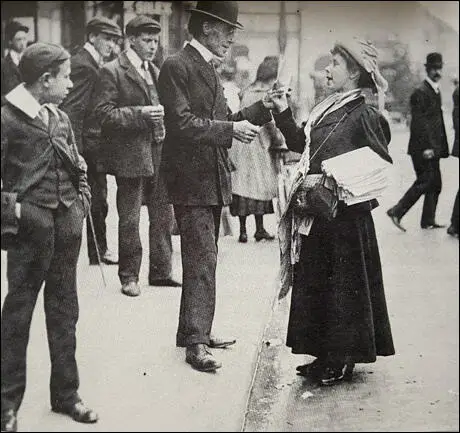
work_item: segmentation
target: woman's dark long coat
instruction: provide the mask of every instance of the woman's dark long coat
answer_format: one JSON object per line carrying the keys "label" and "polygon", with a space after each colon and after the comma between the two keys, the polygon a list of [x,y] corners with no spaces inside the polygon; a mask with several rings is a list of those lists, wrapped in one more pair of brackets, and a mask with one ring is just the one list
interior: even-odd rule
{"label": "woman's dark long coat", "polygon": [[[316,216],[309,236],[303,237],[300,258],[294,269],[294,280],[288,329],[287,344],[294,353],[325,357],[332,356],[357,362],[374,362],[377,355],[387,356],[395,354],[386,303],[379,252],[371,210],[379,204],[375,200],[347,207],[341,202],[337,216],[331,223]],[[310,154],[311,156],[347,111],[346,116],[311,162],[309,174],[321,174],[321,161],[367,145],[390,163],[387,147],[391,137],[388,123],[376,110],[364,103],[364,98],[358,98],[324,118],[319,125],[312,128]],[[295,125],[291,112],[288,110],[275,117],[276,123],[285,136],[288,148],[301,153],[305,145],[305,133]]]}

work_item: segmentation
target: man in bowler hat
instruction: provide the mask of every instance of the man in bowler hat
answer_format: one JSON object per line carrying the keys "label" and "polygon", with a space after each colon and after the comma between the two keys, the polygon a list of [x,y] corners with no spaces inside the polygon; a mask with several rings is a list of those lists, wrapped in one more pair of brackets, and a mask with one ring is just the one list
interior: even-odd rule
{"label": "man in bowler hat", "polygon": [[[111,56],[118,41],[122,36],[122,31],[115,22],[104,17],[96,17],[89,21],[86,28],[87,40],[83,47],[71,57],[71,79],[73,83],[73,87],[60,107],[69,117],[71,121],[79,151],[84,157],[88,167],[88,181],[91,188],[92,196],[91,214],[94,228],[87,219],[87,247],[90,265],[98,264],[97,248],[99,249],[100,259],[103,263],[110,265],[118,264],[118,260],[112,252],[107,248],[106,225],[106,219],[108,211],[107,194],[107,178],[100,160],[100,128],[98,123],[92,115],[92,110],[89,104],[94,90],[99,70],[105,60]],[[96,238],[93,236],[93,228]]]}
{"label": "man in bowler hat", "polygon": [[5,38],[7,42],[9,50],[7,55],[1,60],[1,104],[2,106],[5,102],[4,96],[22,82],[18,66],[19,62],[24,51],[27,46],[27,34],[29,30],[28,27],[15,20],[12,20],[5,25]]}
{"label": "man in bowler hat", "polygon": [[217,249],[221,211],[231,200],[231,165],[227,151],[235,138],[249,145],[258,133],[260,126],[271,120],[271,112],[261,101],[232,115],[225,100],[222,86],[213,64],[213,57],[223,58],[233,44],[236,30],[243,27],[237,22],[238,6],[236,1],[202,1],[192,10],[188,28],[193,37],[191,41],[177,53],[167,58],[161,69],[159,81],[160,99],[165,108],[165,119],[166,135],[163,152],[162,165],[181,236],[181,248],[183,271],[183,285],[176,342],[177,347],[186,347],[186,362],[199,371],[214,371],[222,365],[211,354],[208,348],[224,348],[237,341],[231,338],[225,339],[210,335],[215,309]]}
{"label": "man in bowler hat", "polygon": [[130,47],[116,59],[108,63],[101,69],[93,97],[94,114],[101,126],[101,146],[102,162],[107,173],[115,176],[117,184],[117,207],[119,219],[118,233],[119,265],[118,273],[122,286],[121,290],[124,295],[134,297],[140,295],[139,276],[142,257],[142,246],[139,233],[140,213],[143,204],[147,204],[149,215],[149,286],[181,286],[172,277],[172,246],[171,233],[173,225],[173,209],[168,201],[166,189],[159,170],[164,136],[164,109],[159,103],[157,79],[159,70],[152,62],[158,47],[161,28],[160,23],[147,16],[140,15],[127,22],[126,31]]}
{"label": "man in bowler hat", "polygon": [[26,386],[26,355],[31,321],[39,292],[44,282],[44,305],[51,364],[50,399],[52,411],[65,414],[82,423],[95,423],[98,418],[96,413],[84,405],[78,393],[79,377],[75,355],[76,349],[76,325],[79,315],[76,273],[84,219],[89,210],[91,197],[86,175],[86,165],[77,148],[68,116],[57,108],[73,85],[70,79],[70,55],[61,46],[39,42],[28,47],[21,58],[19,69],[24,82],[6,95],[6,103],[1,109],[2,249],[7,249],[8,292],[4,301],[1,318],[1,431],[17,431],[17,414],[22,402]]}
{"label": "man in bowler hat", "polygon": [[410,138],[408,149],[408,153],[411,157],[417,179],[396,205],[389,209],[387,213],[393,223],[402,231],[407,231],[401,224],[401,220],[423,194],[425,195],[420,225],[422,229],[435,229],[445,227],[436,222],[435,217],[438,200],[442,187],[442,182],[440,168],[440,159],[449,157],[449,153],[446,132],[443,117],[441,95],[438,83],[442,76],[443,61],[440,53],[434,52],[427,55],[425,66],[426,72],[426,78],[414,91],[410,97],[411,113]]}

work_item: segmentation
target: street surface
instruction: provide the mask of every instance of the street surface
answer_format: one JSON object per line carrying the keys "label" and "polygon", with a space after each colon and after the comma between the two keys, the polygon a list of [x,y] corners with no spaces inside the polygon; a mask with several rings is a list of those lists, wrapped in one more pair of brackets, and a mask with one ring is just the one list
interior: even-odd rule
{"label": "street surface", "polygon": [[[85,238],[82,247],[78,272],[80,307],[77,340],[77,353],[81,382],[80,394],[86,403],[98,411],[101,420],[95,425],[83,425],[50,411],[48,386],[50,367],[43,309],[43,296],[39,297],[32,325],[28,354],[28,383],[23,404],[19,413],[19,430],[26,432],[53,431],[84,432],[189,431],[459,431],[458,322],[458,240],[447,236],[445,229],[426,231],[420,230],[421,200],[403,220],[407,233],[399,232],[384,213],[406,190],[415,179],[410,159],[406,154],[408,135],[404,128],[394,128],[391,153],[395,161],[391,184],[374,215],[379,240],[387,299],[396,350],[396,356],[378,359],[377,363],[357,366],[354,382],[324,389],[305,381],[295,375],[295,366],[308,361],[309,357],[295,356],[284,346],[289,299],[275,303],[278,263],[278,242],[254,243],[254,219],[248,219],[249,244],[238,244],[238,220],[233,218],[234,236],[221,237],[219,244],[218,289],[215,333],[224,336],[236,336],[238,344],[226,350],[212,350],[223,367],[214,374],[196,372],[185,361],[185,350],[174,347],[181,289],[147,287],[147,210],[143,209],[141,224],[144,253],[141,275],[142,295],[136,299],[121,295],[116,266],[103,266],[108,287],[103,287],[100,269],[88,265]],[[458,183],[458,159],[450,158],[441,162],[444,185],[438,208],[438,222],[448,224]],[[110,176],[108,231],[110,249],[117,251],[117,217],[115,205],[115,183]],[[174,236],[174,277],[181,280],[181,267],[179,237]],[[1,289],[2,303],[6,292],[6,254],[2,251]],[[273,233],[276,228],[275,215],[266,218],[266,228]]]}

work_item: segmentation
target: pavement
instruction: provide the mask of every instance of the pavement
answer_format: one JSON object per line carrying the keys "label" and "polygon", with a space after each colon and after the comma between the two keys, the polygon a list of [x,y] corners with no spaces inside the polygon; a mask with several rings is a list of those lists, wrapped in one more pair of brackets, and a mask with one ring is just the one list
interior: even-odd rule
{"label": "pavement", "polygon": [[[19,415],[19,429],[25,432],[56,431],[109,432],[160,431],[325,431],[458,430],[458,240],[448,237],[444,230],[424,231],[419,229],[420,202],[403,221],[409,232],[399,232],[384,213],[413,181],[413,170],[406,155],[407,131],[403,129],[394,133],[392,152],[395,162],[392,184],[374,215],[380,244],[388,304],[397,354],[370,365],[357,367],[356,379],[352,384],[324,389],[303,383],[295,374],[295,367],[305,360],[290,354],[284,344],[289,301],[276,302],[279,252],[277,242],[256,243],[251,236],[254,231],[253,219],[248,220],[249,243],[237,243],[238,221],[233,220],[234,236],[220,237],[217,275],[217,302],[214,332],[219,335],[237,337],[237,344],[225,350],[212,350],[224,366],[214,374],[197,372],[185,363],[185,350],[174,347],[181,288],[149,287],[147,281],[147,260],[148,219],[145,207],[141,217],[141,237],[144,241],[144,253],[141,275],[142,295],[136,299],[121,295],[116,266],[103,266],[107,287],[103,286],[99,267],[89,266],[84,238],[78,268],[80,311],[77,339],[77,356],[81,381],[80,393],[86,403],[100,413],[99,423],[92,425],[83,425],[50,411],[48,386],[50,367],[41,294],[33,317],[28,354],[27,390]],[[458,159],[450,158],[442,163],[444,186],[438,208],[439,222],[448,222],[458,182]],[[109,176],[109,214],[108,218],[109,248],[117,252],[117,218],[115,206],[115,184]],[[173,277],[181,280],[181,267],[179,237],[174,236]],[[6,253],[1,251],[1,302],[6,294]],[[274,234],[277,219],[272,215],[266,218],[266,228]]]}
{"label": "pavement", "polygon": [[[78,424],[67,417],[50,411],[48,390],[50,367],[43,309],[43,293],[39,295],[32,323],[28,355],[27,388],[18,419],[21,432],[67,432],[208,431],[240,431],[243,424],[245,411],[264,329],[271,310],[277,272],[278,248],[276,241],[256,243],[252,236],[255,231],[254,220],[248,219],[249,243],[243,244],[237,243],[238,225],[236,217],[232,219],[235,236],[220,237],[217,273],[217,302],[214,327],[215,335],[237,337],[237,344],[224,350],[213,349],[214,356],[224,365],[215,373],[204,373],[193,370],[185,361],[185,349],[175,347],[175,336],[178,320],[181,288],[148,287],[148,211],[143,207],[141,218],[141,236],[144,248],[140,282],[142,289],[141,297],[131,298],[121,294],[116,266],[102,266],[108,287],[104,287],[99,267],[88,265],[85,235],[83,241],[78,267],[78,279],[80,314],[77,330],[77,357],[81,382],[80,393],[86,404],[99,412],[100,421],[93,425]],[[109,176],[109,215],[107,221],[109,249],[117,253],[117,215],[115,205],[116,186],[113,178]],[[173,236],[173,277],[181,282],[180,237]],[[7,290],[6,273],[6,253],[2,251],[1,288],[2,304]],[[266,217],[266,228],[274,234],[276,222],[274,214]]]}

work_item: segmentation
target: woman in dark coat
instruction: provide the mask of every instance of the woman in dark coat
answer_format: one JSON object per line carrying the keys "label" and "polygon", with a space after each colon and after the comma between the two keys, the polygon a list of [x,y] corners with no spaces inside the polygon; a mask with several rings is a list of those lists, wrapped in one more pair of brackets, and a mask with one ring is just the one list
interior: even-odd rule
{"label": "woman in dark coat", "polygon": [[374,199],[348,206],[340,200],[336,217],[330,221],[318,215],[305,220],[292,209],[293,196],[306,176],[321,174],[321,161],[367,146],[388,162],[393,163],[387,149],[391,138],[389,126],[383,114],[366,103],[361,89],[370,88],[379,94],[379,101],[383,101],[383,93],[387,85],[377,68],[377,52],[371,43],[354,40],[338,43],[333,47],[331,64],[326,68],[328,85],[334,91],[331,95],[314,107],[304,128],[299,128],[294,120],[283,89],[271,91],[271,96],[276,112],[274,116],[277,126],[285,136],[288,149],[303,153],[292,187],[288,206],[280,222],[281,271],[282,281],[281,298],[293,287],[287,338],[287,344],[295,354],[308,354],[317,358],[313,363],[296,367],[300,375],[316,377],[321,385],[329,385],[351,376],[355,363],[374,363],[377,356],[386,356],[395,354],[385,297],[379,251],[371,212],[379,203]]}

